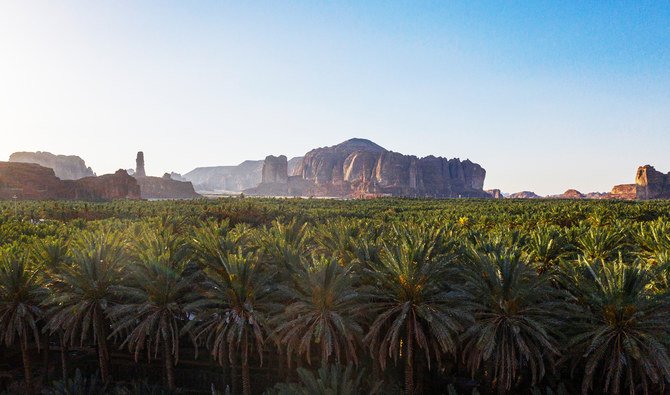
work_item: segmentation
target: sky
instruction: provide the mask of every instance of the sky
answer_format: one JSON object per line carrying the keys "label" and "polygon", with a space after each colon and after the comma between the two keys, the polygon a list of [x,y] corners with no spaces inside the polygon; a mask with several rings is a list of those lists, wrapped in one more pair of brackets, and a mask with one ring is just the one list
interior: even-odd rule
{"label": "sky", "polygon": [[6,160],[13,151],[43,151],[81,156],[99,175],[134,166],[135,152],[144,150],[148,174],[161,176],[166,170],[184,173],[200,166],[229,165],[270,155],[300,156],[312,148],[336,144],[352,137],[368,138],[388,149],[407,154],[467,158],[487,169],[485,187],[511,192],[530,190],[543,195],[560,193],[571,187],[584,192],[610,190],[613,185],[633,182],[637,165],[651,164],[664,173],[670,171],[670,1],[661,1],[328,1],[59,1],[1,0],[0,5],[0,160]]}

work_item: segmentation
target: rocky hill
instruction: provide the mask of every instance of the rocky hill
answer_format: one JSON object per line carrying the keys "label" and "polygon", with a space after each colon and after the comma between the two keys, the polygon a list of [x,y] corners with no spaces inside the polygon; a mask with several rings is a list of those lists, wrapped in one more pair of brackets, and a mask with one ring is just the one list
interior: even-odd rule
{"label": "rocky hill", "polygon": [[114,174],[105,175],[98,177],[87,177],[76,180],[62,180],[56,176],[53,169],[31,163],[0,162],[0,199],[6,200],[10,199],[31,200],[76,200],[103,201],[121,199],[140,199],[140,189],[136,181],[123,170],[119,170]]}
{"label": "rocky hill", "polygon": [[508,196],[508,198],[513,199],[535,199],[540,198],[542,197],[538,195],[531,191],[520,191],[522,192],[513,193]]}
{"label": "rocky hill", "polygon": [[443,198],[466,197],[478,197],[487,198],[492,197],[482,189],[486,172],[482,167],[467,160],[452,159],[430,156],[422,158],[389,151],[371,141],[363,139],[350,139],[338,145],[314,149],[305,155],[292,172],[285,172],[288,166],[285,156],[266,158],[261,173],[261,184],[257,187],[246,190],[245,194],[276,195],[280,192],[293,196],[357,197],[380,196],[437,197]]}
{"label": "rocky hill", "polygon": [[87,167],[83,159],[77,156],[71,155],[57,155],[47,152],[36,151],[38,152],[15,152],[9,157],[9,162],[26,163],[34,163],[54,170],[56,177],[65,180],[76,180],[81,178],[95,176],[95,174],[90,167]]}

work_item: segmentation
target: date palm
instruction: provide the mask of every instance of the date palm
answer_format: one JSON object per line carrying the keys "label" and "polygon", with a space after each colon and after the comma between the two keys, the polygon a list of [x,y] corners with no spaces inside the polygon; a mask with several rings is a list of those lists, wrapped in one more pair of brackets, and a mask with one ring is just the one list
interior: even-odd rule
{"label": "date palm", "polygon": [[0,340],[8,347],[13,345],[18,341],[21,351],[27,391],[32,391],[32,373],[28,348],[31,338],[39,346],[39,333],[38,322],[43,318],[43,312],[41,304],[45,296],[38,270],[29,266],[25,259],[5,253],[0,259]]}
{"label": "date palm", "polygon": [[582,391],[585,395],[595,389],[614,394],[662,393],[666,384],[670,383],[670,356],[667,351],[670,344],[670,304],[665,294],[658,293],[652,282],[658,277],[655,268],[618,261],[608,263],[597,260],[592,262],[581,260],[578,264],[564,265],[562,276],[563,283],[584,310],[570,322],[574,332],[569,345],[573,366],[583,370]]}
{"label": "date palm", "polygon": [[335,260],[317,259],[304,271],[296,274],[295,285],[289,288],[290,301],[285,310],[272,320],[275,327],[274,336],[279,346],[286,346],[289,366],[294,352],[299,356],[304,355],[310,365],[312,349],[315,345],[319,352],[322,365],[326,365],[334,354],[338,364],[342,362],[341,354],[345,355],[347,362],[358,362],[356,347],[362,333],[360,322],[363,311],[361,296],[353,286],[353,274],[351,269],[340,266]]}
{"label": "date palm", "polygon": [[72,346],[83,346],[86,341],[91,339],[96,343],[101,377],[104,382],[109,382],[109,354],[107,338],[110,332],[109,322],[107,316],[108,309],[115,304],[113,290],[123,277],[123,267],[126,262],[125,241],[119,233],[107,230],[99,230],[92,232],[85,232],[77,237],[71,247],[71,264],[62,266],[52,274],[48,286],[51,291],[49,318],[47,329],[53,333],[62,329],[65,340]]}
{"label": "date palm", "polygon": [[471,249],[464,263],[454,270],[457,286],[471,298],[470,310],[474,317],[474,324],[468,327],[461,336],[463,360],[473,375],[482,370],[483,364],[490,385],[501,393],[509,392],[517,380],[529,373],[530,384],[535,385],[543,378],[548,367],[552,367],[559,356],[559,343],[561,324],[567,310],[567,304],[563,301],[568,297],[551,286],[547,275],[538,275],[534,269],[521,260],[518,253],[503,255],[482,253]]}
{"label": "date palm", "polygon": [[205,276],[197,287],[198,300],[187,305],[186,310],[196,312],[196,318],[185,326],[184,331],[192,331],[196,341],[203,341],[215,360],[223,367],[226,359],[233,365],[236,356],[240,356],[242,368],[242,386],[244,395],[251,395],[249,367],[249,355],[255,348],[262,364],[263,350],[267,333],[267,318],[270,312],[276,311],[278,307],[272,300],[273,292],[272,277],[263,271],[253,254],[222,252],[216,259],[203,262]]}
{"label": "date palm", "polygon": [[430,369],[432,356],[439,364],[443,353],[454,353],[457,347],[457,335],[470,316],[465,309],[466,305],[461,293],[449,289],[447,282],[449,275],[448,269],[450,264],[438,245],[440,238],[440,231],[426,226],[405,226],[396,228],[396,245],[384,245],[379,262],[372,262],[369,272],[370,294],[369,312],[375,317],[364,339],[370,350],[372,357],[384,368],[389,357],[396,361],[402,356],[405,363],[405,392],[411,395],[414,391],[414,357],[415,346],[424,352]]}
{"label": "date palm", "polygon": [[187,319],[187,314],[184,307],[188,295],[191,289],[190,282],[184,273],[187,263],[188,246],[184,239],[164,226],[156,230],[144,232],[144,236],[133,246],[134,261],[130,269],[130,275],[125,284],[114,288],[122,303],[110,308],[109,315],[114,330],[110,336],[128,333],[120,347],[127,346],[137,361],[142,350],[146,349],[148,358],[155,357],[162,351],[167,388],[175,390],[174,373],[174,365],[179,361],[180,331]]}

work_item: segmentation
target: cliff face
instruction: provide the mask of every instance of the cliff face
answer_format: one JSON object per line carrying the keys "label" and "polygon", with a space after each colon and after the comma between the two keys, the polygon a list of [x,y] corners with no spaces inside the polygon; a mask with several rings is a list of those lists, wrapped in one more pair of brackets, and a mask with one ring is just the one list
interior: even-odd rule
{"label": "cliff face", "polygon": [[[468,160],[464,161],[431,156],[420,158],[389,151],[370,141],[362,139],[351,139],[335,146],[315,149],[305,155],[286,182],[286,190],[289,195],[305,196],[355,197],[378,196],[443,197],[491,197],[482,189],[486,173],[484,169]],[[246,191],[252,194],[265,194],[279,187],[269,188],[268,184],[283,184],[283,175],[274,174],[274,168],[283,173],[283,158],[281,168],[276,162],[278,158],[270,157],[265,161],[268,172],[268,179],[274,182],[263,182],[259,187]]]}
{"label": "cliff face", "polygon": [[142,199],[191,199],[200,197],[200,195],[196,193],[191,182],[185,182],[173,180],[169,177],[156,177],[147,176],[143,177],[135,177],[140,190]]}
{"label": "cliff face", "polygon": [[0,199],[6,200],[15,198],[23,200],[78,200],[101,201],[120,199],[140,199],[140,192],[138,183],[124,171],[120,170],[115,173],[98,177],[87,177],[77,180],[62,180],[57,177],[53,169],[30,163],[0,162]]}
{"label": "cliff face", "polygon": [[226,192],[237,193],[246,189],[255,187],[261,183],[262,179],[262,170],[264,161],[260,160],[254,161],[249,160],[244,162],[237,166],[229,166],[199,167],[183,175],[184,179],[192,182],[196,191],[221,192]]}
{"label": "cliff face", "polygon": [[653,166],[646,165],[638,168],[635,181],[635,187],[636,197],[641,200],[658,199],[670,199],[670,173],[664,174],[656,170]]}
{"label": "cliff face", "polygon": [[77,156],[55,155],[50,152],[15,152],[9,157],[9,162],[26,163],[34,163],[54,170],[55,175],[62,180],[76,180],[81,178],[95,176],[95,174],[89,166],[88,168],[83,160]]}

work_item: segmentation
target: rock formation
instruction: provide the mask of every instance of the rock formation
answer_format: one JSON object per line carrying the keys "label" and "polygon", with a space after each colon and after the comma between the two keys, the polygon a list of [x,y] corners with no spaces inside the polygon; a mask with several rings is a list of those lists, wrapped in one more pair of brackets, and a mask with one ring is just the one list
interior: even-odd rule
{"label": "rock formation", "polygon": [[580,192],[574,189],[568,189],[562,194],[557,195],[547,196],[547,198],[556,199],[583,199],[587,198],[587,195],[583,194]]}
{"label": "rock formation", "polygon": [[636,197],[641,200],[658,199],[670,199],[670,173],[664,174],[656,170],[653,166],[646,165],[638,168],[635,179],[636,189]]}
{"label": "rock formation", "polygon": [[9,162],[26,163],[34,163],[54,170],[55,176],[63,180],[76,180],[81,178],[95,176],[95,174],[90,167],[87,167],[84,161],[80,157],[72,155],[55,155],[49,152],[44,152],[38,151],[36,152],[15,152],[9,157]]}
{"label": "rock formation", "polygon": [[480,166],[467,160],[449,159],[431,156],[419,158],[390,151],[366,139],[351,139],[335,146],[315,149],[307,153],[284,183],[283,175],[275,174],[275,170],[283,171],[285,159],[270,157],[266,160],[268,172],[268,182],[262,182],[258,187],[244,191],[250,194],[267,194],[280,189],[277,184],[285,184],[288,195],[299,196],[352,197],[387,196],[430,197],[491,197],[482,189],[486,171]]}
{"label": "rock formation", "polygon": [[144,155],[142,151],[137,152],[136,161],[136,169],[134,175],[136,177],[145,177],[146,175],[144,159]]}
{"label": "rock formation", "polygon": [[524,191],[520,192],[509,194],[509,198],[514,199],[535,199],[540,198],[542,197],[538,195],[531,191]]}
{"label": "rock formation", "polygon": [[98,177],[87,177],[77,180],[62,180],[57,177],[53,169],[30,163],[0,162],[0,199],[11,199],[15,198],[23,200],[74,200],[105,201],[119,199],[140,199],[140,189],[136,181],[123,170],[119,170],[114,174],[105,175]]}
{"label": "rock formation", "polygon": [[169,173],[166,177],[153,177],[149,176],[141,177],[136,177],[137,182],[139,185],[142,199],[191,199],[201,197],[195,191],[192,184],[188,182],[177,181],[170,178]]}
{"label": "rock formation", "polygon": [[139,185],[142,199],[191,199],[201,197],[195,191],[191,182],[173,180],[170,173],[166,173],[161,177],[157,177],[147,176],[144,167],[144,153],[141,151],[137,153],[136,162],[137,167],[133,176]]}
{"label": "rock formation", "polygon": [[614,186],[609,194],[602,198],[609,199],[635,200],[637,197],[636,184],[623,184]]}
{"label": "rock formation", "polygon": [[282,155],[277,157],[270,155],[265,158],[262,169],[262,183],[269,183],[286,184],[288,181],[288,161],[286,156]]}
{"label": "rock formation", "polygon": [[227,166],[199,167],[183,175],[184,179],[189,181],[193,184],[195,189],[200,192],[204,192],[229,193],[236,194],[246,189],[255,187],[261,183],[262,179],[262,170],[264,161],[260,160],[253,161],[247,160],[236,166]]}
{"label": "rock formation", "polygon": [[503,199],[504,197],[500,189],[493,189],[489,190],[486,190],[486,191],[492,198],[497,199]]}

